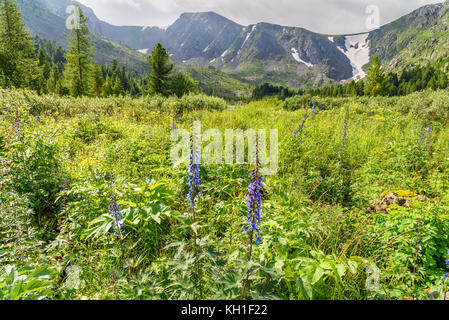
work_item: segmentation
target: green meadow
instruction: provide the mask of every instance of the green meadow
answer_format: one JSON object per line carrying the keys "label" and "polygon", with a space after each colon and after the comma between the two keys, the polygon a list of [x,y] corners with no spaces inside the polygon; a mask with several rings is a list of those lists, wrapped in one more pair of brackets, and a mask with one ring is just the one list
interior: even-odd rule
{"label": "green meadow", "polygon": [[[288,101],[269,99],[241,104],[230,110],[223,99],[191,94],[178,98],[149,97],[141,98],[74,98],[35,94],[30,90],[0,89],[0,299],[272,299],[301,300],[318,299],[385,300],[442,298],[447,290],[449,235],[449,213],[448,182],[449,167],[448,90],[426,91],[402,97],[316,98],[320,108],[290,106]],[[279,161],[277,174],[263,177],[260,243],[250,242],[250,232],[245,232],[248,188],[255,165],[249,164],[200,164],[201,195],[192,207],[187,197],[189,190],[189,169],[187,165],[173,166],[169,153],[176,142],[171,140],[172,127],[189,130],[192,119],[201,121],[202,130],[251,129],[279,130]],[[118,228],[117,217],[111,214],[111,203],[118,205],[123,225]],[[383,206],[378,204],[389,197],[395,201]]]}

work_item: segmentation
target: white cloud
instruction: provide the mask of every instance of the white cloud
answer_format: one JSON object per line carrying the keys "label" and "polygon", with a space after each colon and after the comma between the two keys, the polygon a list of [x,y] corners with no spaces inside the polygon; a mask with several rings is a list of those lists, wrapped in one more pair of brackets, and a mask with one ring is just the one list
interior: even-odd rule
{"label": "white cloud", "polygon": [[238,23],[245,25],[261,22],[267,22],[281,25],[303,27],[312,31],[331,34],[354,33],[367,31],[365,22],[367,18],[366,9],[370,4],[379,6],[381,24],[386,24],[419,7],[427,4],[444,2],[440,0],[303,0],[156,0],[77,0],[93,9],[99,18],[113,24],[120,25],[134,25],[165,26],[172,23],[184,12],[191,12],[214,11]]}

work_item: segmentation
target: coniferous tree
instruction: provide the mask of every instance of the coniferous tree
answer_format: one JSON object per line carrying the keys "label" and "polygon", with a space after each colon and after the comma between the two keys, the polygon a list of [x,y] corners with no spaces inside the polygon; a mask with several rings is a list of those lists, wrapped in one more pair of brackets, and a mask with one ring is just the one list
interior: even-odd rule
{"label": "coniferous tree", "polygon": [[59,70],[57,66],[55,65],[53,65],[50,72],[47,82],[47,91],[50,93],[59,93],[58,90],[58,84],[61,80],[61,78]]}
{"label": "coniferous tree", "polygon": [[102,93],[104,97],[108,97],[112,95],[113,93],[113,91],[111,79],[108,75],[103,85],[102,92]]}
{"label": "coniferous tree", "polygon": [[174,72],[174,65],[170,63],[169,54],[166,49],[162,47],[161,43],[157,43],[153,50],[149,60],[151,71],[149,75],[149,81],[151,93],[166,95],[170,94],[169,93],[167,82],[170,74]]}
{"label": "coniferous tree", "polygon": [[368,74],[366,78],[365,89],[365,94],[371,96],[385,96],[389,94],[390,85],[387,77],[379,62],[377,53],[373,58],[372,62],[369,68]]}
{"label": "coniferous tree", "polygon": [[93,95],[98,97],[102,95],[102,90],[104,81],[103,76],[103,74],[100,66],[96,64],[95,64],[92,69],[91,82],[90,86],[91,88],[91,92]]}
{"label": "coniferous tree", "polygon": [[40,48],[38,54],[38,65],[42,68],[43,72],[43,75],[46,80],[48,79],[50,74],[51,68],[51,66],[42,48]]}
{"label": "coniferous tree", "polygon": [[92,57],[93,57],[93,45],[91,44],[91,40],[87,23],[88,18],[84,16],[82,10],[78,7],[76,12],[79,12],[79,28],[74,29],[71,33],[67,34],[68,42],[70,48],[66,55],[66,62],[64,66],[64,80],[72,96],[79,96],[88,94],[89,92],[88,88]]}
{"label": "coniferous tree", "polygon": [[114,95],[116,96],[120,96],[124,95],[124,90],[120,79],[119,76],[116,76],[113,88],[112,90]]}
{"label": "coniferous tree", "polygon": [[40,91],[43,80],[42,69],[38,66],[38,62],[36,58],[31,36],[26,30],[22,21],[22,16],[18,8],[15,0],[0,0],[0,58],[1,62],[0,67],[0,86],[9,87],[26,87]]}
{"label": "coniferous tree", "polygon": [[192,77],[185,73],[178,73],[169,78],[168,83],[169,93],[172,94],[176,95],[178,97],[182,97],[182,96],[191,92],[194,93],[199,92],[199,88],[197,83],[196,82]]}

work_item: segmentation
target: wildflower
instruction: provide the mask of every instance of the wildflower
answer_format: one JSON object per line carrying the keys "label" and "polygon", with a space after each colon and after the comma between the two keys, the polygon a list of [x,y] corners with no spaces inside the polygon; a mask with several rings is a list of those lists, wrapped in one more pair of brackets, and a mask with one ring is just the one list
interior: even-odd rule
{"label": "wildflower", "polygon": [[247,216],[246,221],[248,225],[244,225],[244,231],[247,232],[249,228],[251,232],[251,238],[254,232],[258,233],[257,234],[256,239],[256,244],[259,244],[261,242],[260,233],[261,213],[262,207],[262,199],[263,179],[260,173],[261,167],[259,156],[259,147],[258,138],[256,138],[256,168],[252,172],[252,183],[248,186],[247,203],[248,212]]}
{"label": "wildflower", "polygon": [[294,132],[294,137],[296,138],[300,131],[301,132],[303,130],[305,123],[307,119],[308,118],[305,118],[300,125]]}
{"label": "wildflower", "polygon": [[23,247],[23,236],[21,228],[20,227],[18,228],[17,239],[18,248],[15,252],[16,256],[19,261],[23,261],[24,259],[28,257],[27,254],[26,250]]}
{"label": "wildflower", "polygon": [[195,206],[195,199],[201,197],[200,169],[199,160],[199,152],[197,148],[197,137],[192,124],[192,132],[190,136],[190,151],[189,174],[189,183],[188,181],[189,188],[189,192],[187,197],[190,201],[191,207]]}
{"label": "wildflower", "polygon": [[345,118],[343,131],[342,138],[342,144],[341,149],[345,148],[346,145],[348,140],[349,122],[349,120]]}
{"label": "wildflower", "polygon": [[418,141],[416,142],[419,144],[425,145],[424,146],[427,151],[426,139],[427,140],[430,134],[432,129],[431,124],[428,125],[430,126],[423,125],[420,131],[420,136]]}
{"label": "wildflower", "polygon": [[[442,276],[446,279],[449,279],[449,273],[447,273]],[[446,265],[448,265],[449,267],[449,260],[445,260]],[[447,252],[448,256],[449,254],[449,249]]]}
{"label": "wildflower", "polygon": [[[111,224],[115,229],[115,236],[118,236],[123,228],[123,221],[121,212],[116,199],[114,190],[111,182],[109,182],[109,204],[108,209],[111,215],[110,215],[114,220]],[[123,235],[126,232],[122,231]]]}

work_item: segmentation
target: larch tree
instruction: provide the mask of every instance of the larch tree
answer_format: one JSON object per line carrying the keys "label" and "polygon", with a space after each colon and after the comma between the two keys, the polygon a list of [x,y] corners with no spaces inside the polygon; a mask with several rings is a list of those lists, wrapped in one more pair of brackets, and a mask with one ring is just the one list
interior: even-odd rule
{"label": "larch tree", "polygon": [[47,82],[47,91],[50,93],[60,93],[59,90],[58,86],[62,84],[60,84],[61,80],[61,76],[58,68],[57,65],[53,65],[50,71],[50,73]]}
{"label": "larch tree", "polygon": [[364,90],[366,95],[371,96],[385,96],[389,94],[390,90],[390,86],[389,79],[382,68],[379,61],[377,53],[373,58],[367,74],[365,87]]}
{"label": "larch tree", "polygon": [[38,65],[38,61],[36,57],[32,39],[25,27],[22,21],[22,16],[18,8],[15,0],[0,0],[0,61],[0,86],[7,87],[29,88],[40,91],[43,81],[42,69]]}
{"label": "larch tree", "polygon": [[71,95],[76,97],[77,96],[87,95],[89,92],[89,80],[94,47],[92,45],[87,24],[88,18],[83,13],[79,6],[75,5],[75,15],[79,15],[78,25],[69,33],[67,35],[69,46],[69,50],[66,54],[66,62],[64,66],[64,79],[65,85],[69,90]]}
{"label": "larch tree", "polygon": [[92,96],[93,95],[98,97],[102,95],[102,90],[104,81],[103,74],[101,68],[98,64],[94,64],[92,69],[91,80],[91,84],[90,84]]}
{"label": "larch tree", "polygon": [[120,77],[117,74],[116,76],[113,88],[113,94],[116,96],[121,96],[125,94]]}

